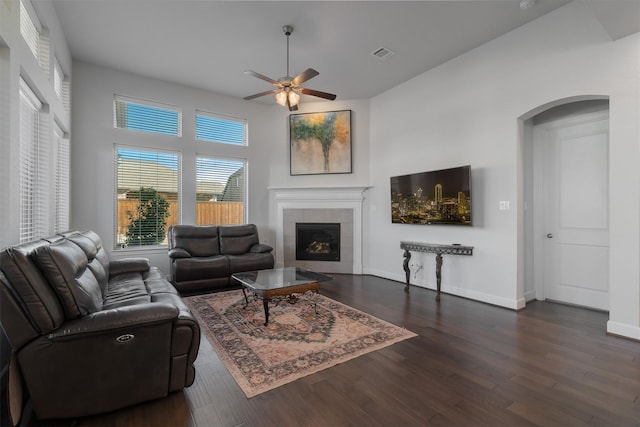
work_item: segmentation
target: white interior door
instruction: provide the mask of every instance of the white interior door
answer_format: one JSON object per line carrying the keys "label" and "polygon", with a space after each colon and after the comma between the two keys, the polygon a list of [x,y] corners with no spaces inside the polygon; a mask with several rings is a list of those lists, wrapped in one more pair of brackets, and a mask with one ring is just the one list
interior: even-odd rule
{"label": "white interior door", "polygon": [[542,233],[542,272],[545,297],[549,299],[608,311],[609,244],[608,137],[609,133],[608,116],[605,112],[556,121],[542,125],[537,131],[542,133]]}

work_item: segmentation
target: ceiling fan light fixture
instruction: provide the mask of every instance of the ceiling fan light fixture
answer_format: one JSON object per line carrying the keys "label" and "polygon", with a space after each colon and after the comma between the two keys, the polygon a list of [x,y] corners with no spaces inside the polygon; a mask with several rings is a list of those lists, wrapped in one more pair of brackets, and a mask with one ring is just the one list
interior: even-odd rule
{"label": "ceiling fan light fixture", "polygon": [[280,91],[275,94],[276,102],[280,105],[284,107],[294,107],[298,105],[300,99],[300,95],[296,91],[289,87],[285,87]]}
{"label": "ceiling fan light fixture", "polygon": [[280,105],[284,107],[286,107],[287,99],[287,94],[285,90],[283,89],[275,94],[276,102]]}
{"label": "ceiling fan light fixture", "polygon": [[300,95],[293,90],[290,90],[288,94],[288,98],[289,104],[291,107],[297,106],[299,102],[300,98]]}

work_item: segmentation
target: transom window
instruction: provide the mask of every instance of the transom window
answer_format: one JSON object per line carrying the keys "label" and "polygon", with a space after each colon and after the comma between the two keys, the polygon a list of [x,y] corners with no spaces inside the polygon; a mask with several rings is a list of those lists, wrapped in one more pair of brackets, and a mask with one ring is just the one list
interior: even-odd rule
{"label": "transom window", "polygon": [[23,38],[36,59],[45,75],[49,78],[50,66],[49,60],[50,48],[50,42],[48,32],[41,25],[33,6],[29,0],[20,0],[20,32]]}
{"label": "transom window", "polygon": [[178,136],[182,136],[182,112],[180,108],[173,106],[153,102],[134,99],[116,95],[114,98],[114,127],[126,129],[165,135]]}
{"label": "transom window", "polygon": [[247,131],[246,120],[242,119],[219,115],[202,111],[196,111],[196,139],[200,140],[239,145],[247,145]]}

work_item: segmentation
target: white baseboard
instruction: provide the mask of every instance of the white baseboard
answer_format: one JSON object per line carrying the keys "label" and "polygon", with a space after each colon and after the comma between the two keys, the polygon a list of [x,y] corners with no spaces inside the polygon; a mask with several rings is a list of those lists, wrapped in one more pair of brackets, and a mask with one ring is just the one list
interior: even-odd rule
{"label": "white baseboard", "polygon": [[[453,286],[443,286],[441,291],[450,294],[478,301],[515,310],[519,310],[525,307],[526,303],[525,298],[517,299],[512,299],[501,297],[494,295]],[[406,276],[403,274],[396,274],[368,268],[364,273],[404,283],[406,282]],[[411,285],[433,290],[437,290],[435,283],[420,283],[412,281]]]}
{"label": "white baseboard", "polygon": [[610,319],[607,323],[607,332],[611,334],[629,338],[640,341],[640,327],[631,325],[623,324],[618,322],[610,321]]}

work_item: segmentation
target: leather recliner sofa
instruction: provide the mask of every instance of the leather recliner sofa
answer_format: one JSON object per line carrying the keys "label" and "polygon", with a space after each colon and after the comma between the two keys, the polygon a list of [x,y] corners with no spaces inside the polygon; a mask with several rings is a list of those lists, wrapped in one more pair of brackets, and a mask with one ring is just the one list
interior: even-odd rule
{"label": "leather recliner sofa", "polygon": [[195,377],[194,363],[200,345],[200,327],[175,289],[160,271],[143,258],[109,260],[100,238],[94,231],[64,233],[50,238],[12,246],[0,251],[0,297],[1,321],[12,348],[12,363],[31,400],[33,411],[39,419],[80,417],[114,410],[145,401],[160,398],[191,385]]}
{"label": "leather recliner sofa", "polygon": [[271,246],[259,242],[258,230],[255,224],[229,225],[222,226],[208,225],[188,225],[180,224],[169,226],[168,233],[171,282],[182,293],[193,293],[220,290],[239,286],[229,277],[234,273],[254,270],[271,269],[274,265],[274,259]]}

